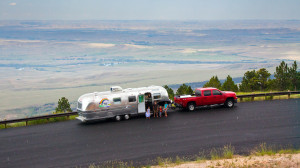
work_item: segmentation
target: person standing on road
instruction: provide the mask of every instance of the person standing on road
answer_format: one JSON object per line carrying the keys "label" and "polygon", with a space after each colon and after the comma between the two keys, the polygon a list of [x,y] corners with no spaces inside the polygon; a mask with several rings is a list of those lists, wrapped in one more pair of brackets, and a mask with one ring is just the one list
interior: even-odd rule
{"label": "person standing on road", "polygon": [[149,106],[145,114],[146,115],[146,119],[150,119],[150,108]]}
{"label": "person standing on road", "polygon": [[161,118],[162,114],[162,110],[163,110],[162,106],[159,106],[159,115]]}
{"label": "person standing on road", "polygon": [[165,117],[167,117],[167,112],[168,106],[167,102],[165,102],[164,107]]}
{"label": "person standing on road", "polygon": [[155,101],[153,106],[154,116],[154,117],[158,117],[158,106],[156,101]]}

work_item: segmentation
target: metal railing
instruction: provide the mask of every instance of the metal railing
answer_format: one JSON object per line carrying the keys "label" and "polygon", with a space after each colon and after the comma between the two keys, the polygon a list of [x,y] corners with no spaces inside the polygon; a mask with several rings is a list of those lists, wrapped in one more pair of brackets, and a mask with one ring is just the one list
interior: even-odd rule
{"label": "metal railing", "polygon": [[[26,122],[26,126],[28,125],[28,121],[36,120],[41,119],[45,119],[49,120],[50,118],[63,117],[68,117],[73,115],[77,115],[78,114],[77,111],[75,111],[73,112],[63,113],[40,116],[25,118],[18,119],[6,120],[0,121],[0,124],[4,124],[5,126],[5,128],[7,128],[7,124],[11,123],[24,122],[24,121]],[[295,94],[300,94],[300,91],[291,91],[289,92],[275,92],[265,93],[253,94],[237,95],[237,97],[241,100],[244,98],[251,98],[252,102],[253,101],[255,97],[260,97],[273,96],[288,95],[288,98],[290,98],[290,95]]]}
{"label": "metal railing", "polygon": [[78,114],[77,111],[75,111],[73,112],[62,113],[56,114],[51,114],[47,115],[39,116],[24,118],[17,119],[7,120],[0,121],[0,124],[4,124],[5,126],[5,128],[7,128],[7,124],[11,123],[24,122],[25,122],[26,126],[28,125],[28,121],[43,119],[47,119],[49,122],[50,118],[63,117],[68,117],[73,115],[77,115]]}
{"label": "metal railing", "polygon": [[273,96],[288,95],[288,98],[290,98],[290,95],[295,94],[300,94],[300,91],[291,91],[287,92],[277,92],[263,93],[253,94],[237,95],[237,96],[242,102],[243,98],[251,98],[252,102],[253,101],[255,97],[262,97]]}

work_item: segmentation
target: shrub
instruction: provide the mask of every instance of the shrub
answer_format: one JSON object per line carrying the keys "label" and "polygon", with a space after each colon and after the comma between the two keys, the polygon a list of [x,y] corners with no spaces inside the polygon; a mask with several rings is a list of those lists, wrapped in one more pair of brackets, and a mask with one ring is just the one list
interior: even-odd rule
{"label": "shrub", "polygon": [[233,157],[234,153],[234,148],[235,147],[231,146],[231,144],[229,145],[225,145],[223,149],[223,157],[227,159],[231,159]]}

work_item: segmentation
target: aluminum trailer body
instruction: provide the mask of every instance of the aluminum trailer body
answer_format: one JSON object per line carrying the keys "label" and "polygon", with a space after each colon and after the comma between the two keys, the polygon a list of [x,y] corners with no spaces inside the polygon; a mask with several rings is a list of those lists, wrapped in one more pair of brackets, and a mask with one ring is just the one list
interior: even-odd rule
{"label": "aluminum trailer body", "polygon": [[135,88],[131,88],[123,89],[118,86],[114,86],[110,88],[110,91],[102,92],[97,92],[85,94],[79,97],[77,104],[77,110],[79,115],[77,119],[83,122],[94,120],[110,118],[114,118],[119,121],[122,117],[125,119],[129,119],[130,116],[145,113],[146,109],[149,105],[152,110],[152,104],[156,101],[159,103],[170,102],[166,89],[160,86],[154,86]]}

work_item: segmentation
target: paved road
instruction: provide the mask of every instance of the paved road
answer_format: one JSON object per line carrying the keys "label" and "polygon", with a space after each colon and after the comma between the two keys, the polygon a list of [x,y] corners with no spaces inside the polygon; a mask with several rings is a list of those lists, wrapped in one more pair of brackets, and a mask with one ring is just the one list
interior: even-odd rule
{"label": "paved road", "polygon": [[164,118],[147,120],[143,118],[138,118],[120,122],[108,121],[104,121],[93,124],[85,125],[79,123],[79,121],[70,121],[23,127],[0,130],[0,167],[73,167],[80,166],[84,167],[92,163],[97,163],[112,160],[132,161],[136,164],[147,164],[159,156],[168,157],[197,154],[204,150],[208,151],[212,148],[217,148],[231,143],[236,149],[237,153],[245,153],[262,142],[269,144],[282,145],[291,145],[297,148],[300,148],[300,99],[292,99],[290,100],[280,100],[257,102],[239,103],[234,109],[229,109],[220,107],[212,108],[203,108],[193,112],[173,112],[169,114],[168,118]]}

